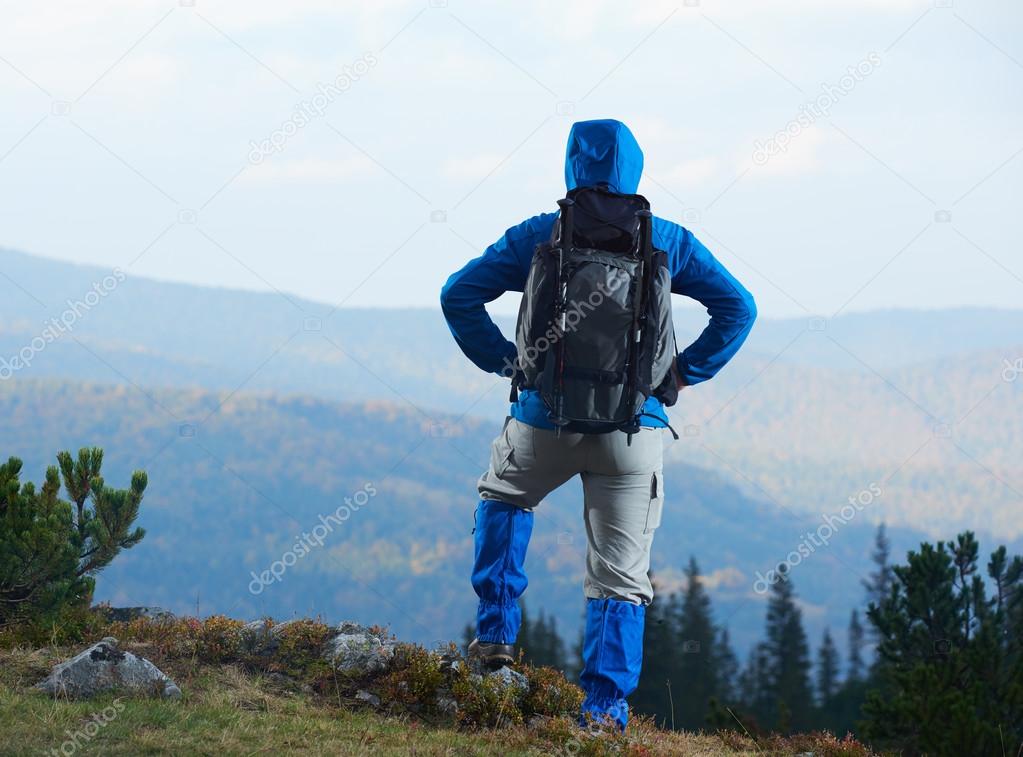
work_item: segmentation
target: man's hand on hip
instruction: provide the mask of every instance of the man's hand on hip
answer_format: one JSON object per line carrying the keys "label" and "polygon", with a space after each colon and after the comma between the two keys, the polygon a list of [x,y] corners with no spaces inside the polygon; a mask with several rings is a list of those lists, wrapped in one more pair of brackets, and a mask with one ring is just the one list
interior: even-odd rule
{"label": "man's hand on hip", "polygon": [[672,360],[671,371],[675,381],[676,389],[680,391],[688,385],[685,379],[678,370],[677,360]]}

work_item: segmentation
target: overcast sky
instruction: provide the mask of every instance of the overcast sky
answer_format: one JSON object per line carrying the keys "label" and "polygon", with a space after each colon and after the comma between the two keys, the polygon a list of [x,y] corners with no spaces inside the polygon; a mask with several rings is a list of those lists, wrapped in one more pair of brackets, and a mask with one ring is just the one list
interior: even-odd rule
{"label": "overcast sky", "polygon": [[[129,274],[220,286],[281,290],[344,306],[434,306],[444,278],[521,218],[551,208],[562,193],[564,139],[573,120],[614,116],[630,124],[645,152],[647,169],[641,188],[658,214],[686,224],[750,287],[764,316],[814,315],[892,307],[1019,306],[1023,292],[1023,128],[1023,6],[1017,1],[886,0],[495,3],[302,0],[284,2],[93,0],[87,3],[0,2],[0,247],[125,270]],[[497,308],[509,313],[515,300],[505,297]]]}

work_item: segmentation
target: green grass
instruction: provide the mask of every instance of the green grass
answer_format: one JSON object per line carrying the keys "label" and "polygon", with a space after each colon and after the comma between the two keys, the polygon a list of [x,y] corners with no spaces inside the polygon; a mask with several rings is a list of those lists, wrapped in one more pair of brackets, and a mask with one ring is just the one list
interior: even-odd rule
{"label": "green grass", "polygon": [[[657,755],[787,755],[810,752],[821,757],[865,757],[869,752],[856,742],[840,742],[827,733],[753,739],[728,731],[710,735],[664,731],[643,718],[633,718],[627,734],[585,735],[570,716],[535,718],[529,724],[498,727],[470,727],[418,705],[413,694],[421,686],[428,694],[435,683],[424,652],[408,651],[405,665],[392,664],[391,673],[371,686],[393,704],[383,709],[369,708],[353,699],[354,686],[324,674],[319,666],[261,670],[227,656],[221,640],[227,619],[211,618],[202,623],[168,626],[143,623],[115,628],[124,640],[120,647],[150,659],[176,681],[184,694],[180,701],[108,696],[85,701],[56,700],[33,687],[57,664],[81,650],[84,645],[39,647],[25,642],[0,648],[0,755],[46,754],[113,755],[185,754],[190,755],[302,754],[383,755],[620,755],[642,757]],[[562,693],[548,702],[534,701],[532,711],[563,712],[577,707],[563,680],[553,670],[524,668],[542,684],[539,690]],[[306,640],[318,637],[318,623],[297,628],[287,648],[290,660],[301,662]],[[473,692],[463,693],[465,705],[481,707]],[[387,696],[387,688],[403,691],[405,696]],[[483,722],[495,720],[493,710]]]}
{"label": "green grass", "polygon": [[[757,752],[751,741],[748,749],[730,749],[718,736],[666,733],[642,723],[626,737],[581,738],[569,719],[551,720],[540,726],[460,731],[451,721],[431,722],[406,713],[386,714],[364,709],[349,701],[291,689],[273,677],[254,675],[230,665],[214,666],[183,661],[167,666],[185,693],[179,702],[106,696],[86,701],[55,700],[31,687],[58,661],[66,658],[71,650],[17,648],[0,652],[0,735],[0,755],[47,754],[65,747],[64,753],[118,755],[176,754],[216,755],[297,753],[410,755],[641,754],[737,755]],[[95,715],[113,715],[103,726],[90,725]]]}

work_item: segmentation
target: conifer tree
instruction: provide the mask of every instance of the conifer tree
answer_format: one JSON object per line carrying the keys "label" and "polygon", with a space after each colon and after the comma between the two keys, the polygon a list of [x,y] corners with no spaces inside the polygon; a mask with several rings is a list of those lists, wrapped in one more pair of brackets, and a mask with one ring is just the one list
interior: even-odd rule
{"label": "conifer tree", "polygon": [[523,659],[529,663],[531,653],[535,646],[533,635],[533,626],[532,621],[524,600],[519,599],[519,603],[521,620],[516,640],[516,646]]}
{"label": "conifer tree", "polygon": [[103,452],[99,447],[81,448],[76,461],[67,450],[58,453],[57,457],[64,485],[75,508],[75,521],[80,551],[77,575],[93,575],[108,565],[121,550],[134,546],[145,536],[143,528],[131,528],[138,515],[139,508],[148,480],[144,471],[135,471],[132,476],[129,490],[120,490],[107,487],[101,475]]}
{"label": "conifer tree", "polygon": [[770,674],[770,666],[769,651],[766,642],[760,641],[749,653],[746,664],[739,678],[739,693],[742,706],[755,730],[769,729],[776,721],[777,711]]}
{"label": "conifer tree", "polygon": [[556,619],[542,610],[535,620],[529,615],[524,602],[520,602],[522,618],[516,644],[521,651],[523,660],[528,664],[551,667],[560,670],[565,671],[568,666],[565,644],[557,630]]}
{"label": "conifer tree", "polygon": [[739,664],[731,644],[730,635],[726,627],[719,628],[713,656],[716,673],[717,685],[716,699],[720,702],[735,704],[739,699],[738,690]]}
{"label": "conifer tree", "polygon": [[695,559],[691,557],[685,572],[686,588],[677,611],[676,622],[678,638],[676,645],[676,657],[678,668],[675,679],[678,683],[674,698],[676,706],[676,726],[688,730],[699,729],[705,725],[708,713],[709,700],[720,695],[715,645],[717,634],[711,615],[710,599],[702,585],[700,571]]}
{"label": "conifer tree", "polygon": [[[890,591],[894,578],[891,563],[891,545],[887,533],[885,524],[883,522],[878,525],[875,535],[874,548],[870,558],[875,568],[869,575],[867,579],[860,581],[866,592],[868,605],[872,603],[879,605],[886,599]],[[875,646],[879,641],[876,630],[871,627],[871,637]]]}
{"label": "conifer tree", "polygon": [[1023,746],[1023,664],[1020,652],[1019,606],[1023,603],[1023,558],[1009,560],[1003,548],[992,554],[986,570],[995,592],[990,599],[978,568],[979,547],[973,534],[966,531],[952,543],[922,544],[919,550],[908,553],[906,564],[895,567],[892,591],[881,604],[872,603],[867,614],[879,637],[877,670],[886,687],[870,691],[864,709],[866,734],[882,747],[914,754],[1016,754]]}
{"label": "conifer tree", "polygon": [[671,727],[678,709],[673,706],[678,683],[677,668],[679,654],[677,616],[670,609],[676,598],[663,593],[656,581],[652,579],[655,590],[653,602],[646,607],[643,642],[644,660],[639,683],[636,690],[629,699],[631,707],[638,713],[652,716],[660,727]]}
{"label": "conifer tree", "polygon": [[56,468],[49,467],[42,489],[37,492],[33,483],[20,483],[21,461],[13,457],[0,467],[0,626],[19,618],[29,618],[41,613],[48,613],[87,594],[88,584],[76,576],[79,551],[70,505],[57,497],[60,485]]}
{"label": "conifer tree", "polygon": [[847,680],[852,681],[861,681],[864,677],[864,665],[862,652],[864,644],[864,631],[860,621],[858,610],[854,609],[851,614],[848,632],[849,655],[848,659]]}
{"label": "conifer tree", "polygon": [[[108,488],[100,474],[103,454],[99,448],[83,448],[75,461],[67,451],[57,455],[59,467],[49,466],[42,487],[37,491],[31,483],[20,484],[21,461],[13,457],[0,468],[0,625],[19,620],[37,620],[58,612],[66,606],[84,605],[91,601],[95,575],[110,563],[121,551],[138,543],[145,536],[142,528],[132,528],[147,484],[146,473],[135,470],[128,490]],[[62,482],[72,502],[66,502],[59,497]]]}
{"label": "conifer tree", "polygon": [[821,646],[818,652],[816,683],[818,704],[822,710],[826,710],[830,706],[838,688],[838,677],[839,665],[838,652],[833,642],[829,629],[825,629]]}
{"label": "conifer tree", "polygon": [[779,731],[788,732],[805,729],[810,723],[812,701],[809,679],[809,647],[802,623],[801,612],[796,604],[791,578],[786,567],[783,563],[778,569],[779,579],[772,585],[767,614],[766,645],[770,697],[776,705],[776,718],[767,721]]}

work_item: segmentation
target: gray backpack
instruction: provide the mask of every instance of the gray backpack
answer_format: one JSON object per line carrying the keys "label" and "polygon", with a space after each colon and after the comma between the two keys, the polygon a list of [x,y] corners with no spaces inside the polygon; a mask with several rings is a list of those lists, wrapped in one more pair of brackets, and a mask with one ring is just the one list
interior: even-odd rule
{"label": "gray backpack", "polygon": [[676,355],[671,309],[671,279],[665,252],[652,248],[652,217],[647,199],[639,195],[619,194],[600,186],[573,189],[558,204],[561,209],[550,240],[536,247],[519,310],[516,333],[518,370],[513,379],[513,399],[519,387],[538,390],[557,429],[598,434],[619,429],[630,434],[637,432],[644,403],[651,394],[669,406],[674,404],[678,391],[670,368]]}

